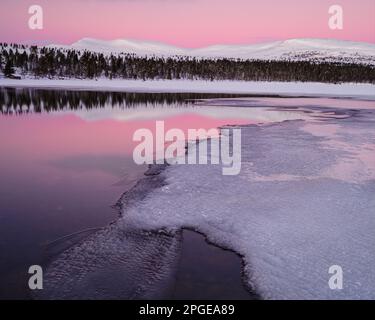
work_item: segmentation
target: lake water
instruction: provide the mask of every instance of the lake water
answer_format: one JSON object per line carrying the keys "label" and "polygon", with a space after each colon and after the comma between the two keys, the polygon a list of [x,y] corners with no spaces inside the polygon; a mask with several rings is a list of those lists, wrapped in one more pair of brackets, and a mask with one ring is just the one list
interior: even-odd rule
{"label": "lake water", "polygon": [[[327,107],[335,104],[348,109],[353,103],[349,100],[313,99],[249,98],[240,106],[231,103],[234,95],[116,93],[73,91],[61,91],[2,88],[0,92],[0,232],[0,298],[31,298],[27,287],[28,267],[35,264],[45,265],[66,249],[117,218],[119,213],[112,207],[124,192],[128,190],[140,179],[147,168],[133,163],[132,154],[135,144],[132,140],[133,133],[140,128],[147,128],[154,132],[156,120],[165,120],[165,128],[179,128],[185,131],[190,128],[214,128],[229,124],[265,123],[286,120],[302,119],[322,116],[320,107],[326,107],[325,115],[339,117],[346,114],[334,113]],[[174,289],[164,296],[170,298],[219,298],[253,299],[257,296],[245,288],[241,280],[241,260],[234,252],[224,251],[205,242],[204,237],[191,231],[184,231],[179,257],[174,277]],[[205,105],[204,100],[193,103],[201,99],[211,99],[210,105]],[[361,102],[366,105],[373,102]]]}
{"label": "lake water", "polygon": [[[78,237],[83,237],[94,228],[102,227],[117,218],[118,212],[112,207],[123,193],[134,185],[148,168],[134,164],[132,152],[135,145],[132,139],[133,132],[139,128],[149,128],[154,131],[155,120],[165,120],[166,127],[186,129],[191,128],[213,128],[228,123],[245,121],[234,117],[217,117],[199,113],[192,103],[185,101],[191,99],[217,97],[217,95],[132,94],[14,89],[1,89],[0,94],[0,182],[0,298],[29,298],[27,269],[30,265],[43,263],[76,241]],[[64,236],[87,230],[88,231],[69,237]],[[201,244],[206,245],[202,239]]]}

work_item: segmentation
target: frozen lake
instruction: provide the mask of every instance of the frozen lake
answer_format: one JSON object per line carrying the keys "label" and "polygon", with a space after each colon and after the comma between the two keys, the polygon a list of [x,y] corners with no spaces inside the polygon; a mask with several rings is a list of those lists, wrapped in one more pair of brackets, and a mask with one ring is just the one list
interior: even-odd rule
{"label": "frozen lake", "polygon": [[[218,95],[131,94],[16,89],[0,89],[0,244],[0,298],[30,298],[27,271],[30,265],[37,264],[46,265],[63,251],[102,227],[117,219],[119,214],[118,210],[112,207],[123,193],[130,188],[142,177],[147,167],[135,165],[132,158],[133,143],[132,133],[140,127],[153,128],[156,120],[165,120],[167,126],[184,129],[198,127],[209,128],[228,124],[248,121],[226,113],[218,115],[206,108],[198,108],[185,101],[191,99],[217,97]],[[240,267],[240,259],[233,254],[221,259]],[[237,270],[232,273],[241,296],[240,275]],[[197,247],[201,246],[205,251],[206,242],[195,241]],[[192,274],[204,278],[204,274]],[[190,297],[195,288],[189,291]]]}
{"label": "frozen lake", "polygon": [[[3,114],[0,118],[1,150],[0,175],[2,179],[0,210],[1,277],[13,288],[13,295],[28,295],[15,280],[28,263],[44,263],[46,251],[39,245],[71,233],[93,227],[101,228],[77,235],[55,242],[46,264],[45,289],[36,297],[49,298],[138,298],[191,297],[196,289],[187,287],[189,271],[192,283],[201,277],[205,279],[206,297],[218,298],[228,283],[208,280],[209,271],[198,274],[192,270],[199,260],[194,261],[194,251],[205,250],[202,242],[190,237],[193,250],[185,251],[180,228],[189,228],[204,233],[212,244],[231,250],[241,255],[244,263],[243,285],[247,288],[250,298],[312,299],[375,298],[375,233],[375,102],[349,99],[282,98],[168,95],[162,99],[160,95],[128,94],[116,93],[109,98],[96,93],[84,93],[80,98],[86,106],[72,108],[71,103],[78,97],[62,97],[52,91],[38,99],[51,102],[39,110],[3,103]],[[138,127],[153,128],[155,120],[166,120],[166,127],[186,129],[236,125],[242,132],[242,167],[239,176],[223,176],[218,165],[174,165],[166,167],[160,174],[141,178],[145,168],[135,166],[131,159],[132,134]],[[229,257],[213,253],[213,264],[228,265],[222,274],[236,274],[233,283],[240,279],[239,257],[227,250]],[[330,265],[340,265],[344,272],[344,289],[332,291],[328,285]],[[117,218],[117,212],[108,208],[127,190],[123,199],[122,217]],[[247,298],[239,283],[231,289],[235,298]],[[24,92],[24,97],[14,94],[13,101],[28,100],[28,94]],[[9,287],[0,289],[2,296],[10,292]],[[185,99],[204,99],[194,104]],[[211,286],[220,283],[216,290]]]}

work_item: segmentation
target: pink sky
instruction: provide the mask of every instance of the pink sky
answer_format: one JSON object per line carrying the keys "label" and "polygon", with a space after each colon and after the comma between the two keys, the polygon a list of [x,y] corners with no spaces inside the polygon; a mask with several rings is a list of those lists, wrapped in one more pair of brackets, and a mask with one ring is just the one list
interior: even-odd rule
{"label": "pink sky", "polygon": [[[186,47],[196,47],[221,43],[252,43],[292,38],[310,37],[315,38],[332,38],[375,43],[375,0],[230,0],[63,0],[1,0],[0,21],[0,41],[7,42],[48,43],[57,43],[70,44],[84,37],[108,39],[126,38],[159,41]],[[29,30],[28,25],[28,7],[33,4],[40,4],[44,11],[44,30]],[[340,4],[344,10],[344,30],[330,30],[328,26],[328,7],[334,4]]]}

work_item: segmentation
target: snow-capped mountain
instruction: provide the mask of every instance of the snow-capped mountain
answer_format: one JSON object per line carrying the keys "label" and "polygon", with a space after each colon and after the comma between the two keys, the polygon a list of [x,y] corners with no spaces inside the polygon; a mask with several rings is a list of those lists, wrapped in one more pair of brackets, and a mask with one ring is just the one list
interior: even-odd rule
{"label": "snow-capped mountain", "polygon": [[135,40],[129,40],[121,39],[109,41],[89,38],[84,38],[68,46],[62,46],[68,48],[107,53],[131,53],[142,56],[188,56],[206,58],[230,58],[272,60],[305,60],[362,63],[375,65],[375,44],[329,39],[294,39],[257,44],[243,45],[215,45],[202,48],[190,49],[178,47],[161,43]]}

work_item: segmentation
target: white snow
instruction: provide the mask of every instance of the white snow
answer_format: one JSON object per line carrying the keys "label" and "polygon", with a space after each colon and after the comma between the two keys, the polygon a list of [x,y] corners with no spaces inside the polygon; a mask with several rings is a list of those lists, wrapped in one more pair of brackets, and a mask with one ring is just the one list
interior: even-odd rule
{"label": "white snow", "polygon": [[[223,58],[251,60],[282,60],[328,62],[351,63],[357,63],[375,65],[375,44],[371,43],[329,39],[299,38],[264,43],[248,44],[220,44],[199,48],[184,48],[157,42],[125,39],[109,40],[104,40],[89,38],[84,38],[70,45],[54,44],[46,45],[47,48],[55,48],[68,50],[72,49],[82,52],[86,50],[93,52],[102,53],[105,55],[116,54],[132,54],[145,57],[189,57],[213,59]],[[26,49],[18,48],[19,52],[30,53],[30,47],[26,45]],[[7,51],[11,47],[5,47]]]}
{"label": "white snow", "polygon": [[375,45],[370,43],[365,43],[339,40],[329,39],[291,39],[287,40],[256,44],[226,45],[214,45],[206,47],[193,49],[174,46],[156,42],[124,39],[110,40],[101,40],[90,38],[84,38],[69,46],[55,45],[50,46],[57,47],[70,48],[80,50],[86,50],[108,54],[113,53],[130,53],[142,56],[185,56],[209,58],[230,58],[270,60],[286,59],[299,60],[309,60],[314,59],[324,61],[358,62],[375,64]]}
{"label": "white snow", "polygon": [[[72,49],[82,52],[87,50],[92,52],[101,53],[105,55],[116,54],[132,54],[143,57],[168,57],[172,58],[181,57],[189,57],[213,59],[224,58],[250,60],[282,60],[305,61],[349,63],[357,63],[375,65],[375,44],[371,43],[329,39],[299,38],[264,43],[248,44],[219,44],[206,47],[196,48],[184,48],[153,41],[132,40],[128,39],[104,40],[89,38],[84,38],[70,45],[54,44],[46,45],[47,48],[55,48],[68,50]],[[30,47],[26,45],[26,49],[18,48],[19,53],[25,52],[30,54]],[[5,47],[6,51],[12,47]]]}
{"label": "white snow", "polygon": [[375,99],[375,85],[371,84],[355,83],[334,84],[306,82],[256,82],[234,81],[214,81],[192,80],[132,80],[116,79],[112,80],[106,79],[93,80],[73,79],[62,80],[52,79],[23,79],[19,80],[0,78],[0,87],[20,87],[83,90],[108,91],[135,92],[168,92],[175,93],[182,92],[205,93],[226,93],[276,95],[289,96],[320,96],[343,97],[358,97],[370,99]]}
{"label": "white snow", "polygon": [[[343,108],[336,108],[340,99],[325,99],[324,105],[317,109],[318,101],[305,101],[301,110],[296,108],[294,120],[262,125],[242,126],[242,167],[239,176],[223,176],[221,165],[171,165],[158,176],[151,176],[141,181],[123,197],[123,216],[116,222],[70,249],[52,263],[46,271],[45,289],[38,294],[43,298],[107,297],[114,294],[105,280],[113,269],[117,275],[109,285],[120,283],[115,288],[125,295],[134,292],[137,298],[142,290],[155,292],[153,281],[170,274],[170,266],[179,254],[174,240],[163,251],[163,241],[154,241],[153,236],[141,231],[143,239],[139,240],[140,230],[169,231],[173,236],[180,227],[190,227],[205,233],[213,243],[235,250],[244,257],[246,281],[265,299],[375,299],[375,135],[374,130],[375,114],[373,101],[346,101]],[[261,100],[244,99],[210,100],[203,102],[208,106],[219,109],[225,106],[256,109],[252,104],[261,105]],[[331,265],[340,265],[343,270],[343,290],[331,290],[327,284],[331,276],[328,272]],[[284,99],[282,108],[264,108],[264,113],[293,112],[287,105],[298,106],[298,99]],[[267,98],[265,105],[278,106],[278,102]],[[266,117],[275,121],[283,120],[281,116]]]}
{"label": "white snow", "polygon": [[156,42],[149,42],[137,40],[132,40],[122,39],[112,40],[108,41],[89,38],[84,38],[66,47],[81,50],[87,50],[96,52],[109,53],[121,53],[125,52],[144,56],[147,55],[173,56],[174,55],[185,55],[185,50],[174,46]]}
{"label": "white snow", "polygon": [[[146,229],[156,230],[161,228],[172,230],[185,226],[204,232],[212,242],[234,250],[245,257],[247,280],[263,298],[274,299],[375,299],[375,196],[375,157],[374,112],[363,112],[344,120],[330,119],[320,122],[291,121],[269,125],[242,127],[242,170],[239,176],[223,176],[219,165],[172,165],[161,174],[167,184],[151,192],[146,198],[131,206],[125,207],[122,222],[124,229]],[[331,290],[327,283],[332,275],[328,272],[331,265],[340,265],[343,270],[343,290]]]}

